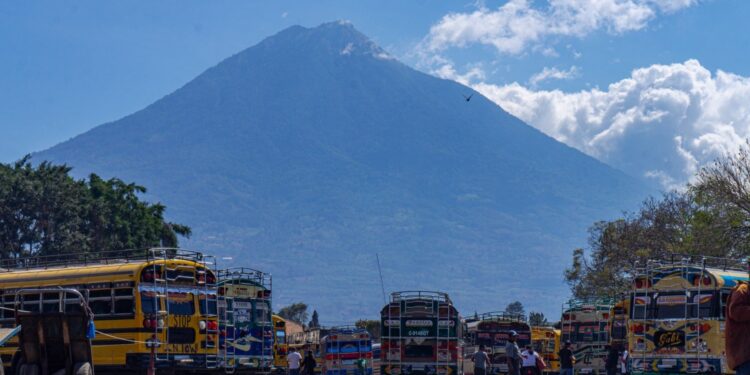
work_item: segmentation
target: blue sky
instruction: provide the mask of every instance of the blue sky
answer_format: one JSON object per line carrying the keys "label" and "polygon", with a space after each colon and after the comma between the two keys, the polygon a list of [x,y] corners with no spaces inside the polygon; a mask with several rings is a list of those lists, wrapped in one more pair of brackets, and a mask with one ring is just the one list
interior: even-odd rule
{"label": "blue sky", "polygon": [[[29,152],[44,149],[98,125],[132,113],[176,89],[219,61],[295,23],[310,27],[333,20],[346,19],[397,58],[418,69],[472,86],[513,114],[559,140],[627,172],[672,187],[688,181],[696,168],[724,152],[732,152],[750,133],[750,116],[744,107],[750,100],[750,64],[749,1],[733,0],[563,0],[455,2],[381,1],[213,1],[209,2],[189,1],[33,1],[0,3],[0,143],[0,162],[10,162]],[[497,47],[500,39],[514,43],[512,47]]]}

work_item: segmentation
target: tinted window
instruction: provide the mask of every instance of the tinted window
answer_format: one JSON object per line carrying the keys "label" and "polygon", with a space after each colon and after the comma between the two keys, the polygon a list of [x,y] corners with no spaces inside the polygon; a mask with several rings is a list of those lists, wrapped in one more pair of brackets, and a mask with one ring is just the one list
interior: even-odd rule
{"label": "tinted window", "polygon": [[206,295],[201,295],[199,301],[199,306],[201,315],[217,315],[217,303],[216,296],[210,296],[206,299]]}
{"label": "tinted window", "polygon": [[121,299],[115,301],[115,313],[118,314],[129,314],[134,312],[134,300],[132,299]]}
{"label": "tinted window", "polygon": [[143,313],[148,314],[152,314],[157,313],[160,307],[159,298],[155,298],[156,293],[152,292],[141,292],[141,309]]}

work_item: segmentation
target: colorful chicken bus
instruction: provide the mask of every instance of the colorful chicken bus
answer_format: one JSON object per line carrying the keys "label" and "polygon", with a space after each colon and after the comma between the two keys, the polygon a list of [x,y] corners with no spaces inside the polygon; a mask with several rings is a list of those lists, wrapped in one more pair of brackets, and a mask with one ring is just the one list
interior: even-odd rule
{"label": "colorful chicken bus", "polygon": [[651,263],[634,278],[630,301],[632,307],[629,321],[631,362],[631,371],[636,374],[699,374],[732,373],[726,366],[724,332],[725,305],[732,288],[741,280],[748,280],[748,275],[741,264],[715,259],[705,259],[694,262],[688,259],[669,262]]}
{"label": "colorful chicken bus", "polygon": [[[94,317],[96,336],[92,342],[93,358],[96,373],[146,372],[151,356],[147,341],[161,343],[155,350],[155,367],[176,372],[199,372],[218,368],[218,326],[216,312],[216,276],[208,267],[215,263],[199,253],[176,249],[151,249],[147,251],[126,251],[92,254],[66,254],[65,258],[57,257],[4,260],[0,274],[0,293],[1,297],[0,326],[11,327],[16,323],[14,318],[15,292],[20,289],[60,287],[75,289],[83,295]],[[18,309],[28,311],[59,311],[59,293],[23,294]],[[16,368],[23,362],[16,341],[11,341],[0,349],[3,364]],[[65,298],[66,310],[76,308],[77,300]]]}
{"label": "colorful chicken bus", "polygon": [[[505,346],[510,336],[510,331],[517,331],[517,343],[521,349],[531,343],[531,329],[526,320],[525,316],[500,312],[492,312],[479,315],[473,319],[467,321],[465,325],[465,342],[464,351],[468,357],[477,352],[480,345],[484,345],[492,366],[487,370],[487,374],[508,374],[508,367]],[[463,360],[462,365],[464,374],[471,375],[475,374],[472,360]]]}
{"label": "colorful chicken bus", "polygon": [[457,374],[460,355],[461,320],[458,312],[447,294],[441,292],[408,291],[391,293],[390,301],[381,311],[381,375],[415,375]]}
{"label": "colorful chicken bus", "polygon": [[560,362],[558,353],[561,348],[561,331],[552,327],[540,326],[531,328],[532,345],[536,351],[540,354],[546,363],[546,367],[543,371],[544,374],[558,374],[560,371]]}
{"label": "colorful chicken bus", "polygon": [[607,353],[606,347],[609,343],[609,318],[613,303],[608,300],[586,301],[573,300],[569,301],[562,315],[561,328],[562,341],[570,341],[572,350],[577,360],[574,365],[574,373],[579,374],[605,374],[605,361]]}
{"label": "colorful chicken bus", "polygon": [[271,308],[271,292],[272,280],[270,274],[247,268],[231,268],[218,271],[218,303],[220,338],[219,337],[220,359],[223,367],[234,371],[254,373],[261,372],[269,372],[272,366],[274,338]]}
{"label": "colorful chicken bus", "polygon": [[335,327],[330,330],[327,335],[321,339],[321,359],[322,357],[321,370],[322,374],[327,375],[372,375],[373,371],[373,352],[372,343],[369,332],[365,329],[361,328]]}
{"label": "colorful chicken bus", "polygon": [[286,331],[286,321],[281,317],[276,314],[272,315],[272,319],[274,330],[274,339],[273,354],[274,358],[273,367],[279,372],[284,372],[287,366],[286,356],[288,353],[288,343]]}

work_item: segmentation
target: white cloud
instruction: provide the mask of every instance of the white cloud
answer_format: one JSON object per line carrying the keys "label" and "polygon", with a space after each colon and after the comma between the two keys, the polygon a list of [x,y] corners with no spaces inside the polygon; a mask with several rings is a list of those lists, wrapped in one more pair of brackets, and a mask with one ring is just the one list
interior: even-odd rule
{"label": "white cloud", "polygon": [[451,47],[461,47],[476,43],[494,46],[501,53],[516,54],[523,53],[529,45],[536,45],[543,42],[547,37],[564,36],[582,37],[595,31],[602,30],[615,34],[642,29],[660,13],[671,13],[695,4],[696,0],[548,0],[545,7],[535,7],[531,0],[511,0],[494,10],[482,6],[470,13],[451,13],[446,15],[437,23],[431,27],[430,32],[425,41],[426,48],[434,52]]}
{"label": "white cloud", "polygon": [[604,90],[594,89],[571,93],[554,90],[534,90],[517,83],[502,86],[480,83],[471,85],[476,89],[511,113],[558,140],[625,171],[633,175],[655,180],[666,188],[678,187],[690,180],[701,166],[726,153],[735,152],[750,134],[750,78],[720,71],[713,74],[694,59],[682,63],[667,65],[656,65],[634,70],[630,77],[611,84]]}
{"label": "white cloud", "polygon": [[579,76],[580,72],[579,68],[575,66],[571,66],[568,70],[560,70],[555,67],[552,68],[546,67],[540,72],[535,74],[530,78],[529,83],[533,86],[535,86],[542,81],[554,79],[561,80],[568,80],[576,78]]}

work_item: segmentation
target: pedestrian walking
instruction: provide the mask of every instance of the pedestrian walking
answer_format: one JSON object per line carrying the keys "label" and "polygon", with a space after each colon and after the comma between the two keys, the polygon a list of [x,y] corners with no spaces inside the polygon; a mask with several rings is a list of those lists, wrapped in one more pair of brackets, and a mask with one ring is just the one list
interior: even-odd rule
{"label": "pedestrian walking", "polygon": [[472,356],[472,360],[474,364],[474,375],[483,375],[487,374],[487,369],[491,367],[491,364],[488,356],[485,350],[485,346],[482,344],[480,344],[477,352]]}
{"label": "pedestrian walking", "polygon": [[[737,286],[734,287],[728,299],[726,308],[727,314],[725,325],[725,345],[727,364],[729,368],[735,370],[737,375],[750,375],[750,287],[747,282],[741,281],[737,281]],[[748,272],[750,275],[750,258],[748,261]]]}
{"label": "pedestrian walking", "polygon": [[573,365],[576,359],[571,349],[571,341],[566,341],[562,349],[558,353],[560,360],[561,368],[560,375],[573,375]]}
{"label": "pedestrian walking", "polygon": [[295,348],[290,348],[287,356],[287,360],[289,372],[289,375],[300,375],[300,368],[302,360],[302,356],[297,352]]}
{"label": "pedestrian walking", "polygon": [[512,330],[509,333],[508,341],[506,343],[506,360],[508,368],[508,375],[521,375],[520,370],[520,366],[522,358],[521,355],[520,350],[516,342],[518,335],[516,331]]}
{"label": "pedestrian walking", "polygon": [[543,361],[537,352],[534,351],[531,345],[527,345],[523,353],[521,354],[522,358],[522,375],[541,375]]}
{"label": "pedestrian walking", "polygon": [[308,375],[314,375],[314,371],[317,364],[315,359],[313,356],[312,351],[308,350],[302,364],[304,370],[303,374]]}

